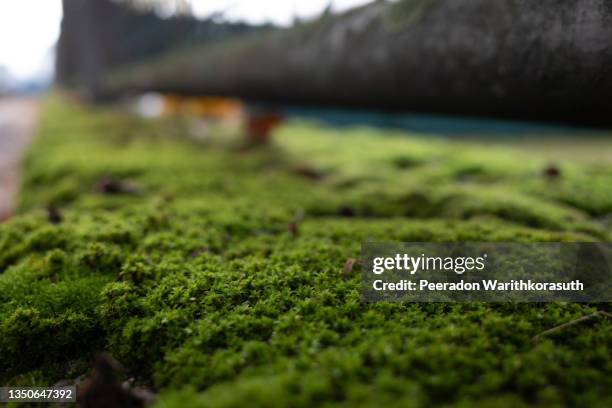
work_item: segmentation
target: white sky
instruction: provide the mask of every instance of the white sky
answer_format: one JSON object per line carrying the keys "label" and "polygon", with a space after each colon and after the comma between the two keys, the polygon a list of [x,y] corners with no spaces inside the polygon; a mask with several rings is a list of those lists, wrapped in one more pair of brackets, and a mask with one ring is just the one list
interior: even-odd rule
{"label": "white sky", "polygon": [[[330,3],[330,0],[191,0],[192,8],[197,15],[206,15],[216,11],[226,11],[225,16],[231,20],[245,20],[252,23],[256,23],[273,22],[278,24],[287,25],[292,23],[294,16],[302,18],[307,18],[315,16],[322,12]],[[373,0],[333,0],[332,5],[333,10],[338,11],[345,10],[353,7],[371,2]]]}
{"label": "white sky", "polygon": [[[52,48],[58,38],[62,13],[60,0],[0,0],[0,65],[8,68],[10,74],[20,80],[35,78],[48,75],[52,67]],[[231,20],[242,20],[254,23],[272,22],[285,25],[291,24],[295,15],[301,18],[309,18],[321,13],[331,0],[191,0],[192,6],[196,14],[204,16],[217,11],[226,11],[225,16]],[[333,0],[333,10],[339,11],[370,2],[372,0]]]}
{"label": "white sky", "polygon": [[50,61],[51,49],[58,38],[61,18],[61,0],[0,0],[0,66],[4,65],[12,75],[22,79],[40,76],[46,74],[51,65]]}

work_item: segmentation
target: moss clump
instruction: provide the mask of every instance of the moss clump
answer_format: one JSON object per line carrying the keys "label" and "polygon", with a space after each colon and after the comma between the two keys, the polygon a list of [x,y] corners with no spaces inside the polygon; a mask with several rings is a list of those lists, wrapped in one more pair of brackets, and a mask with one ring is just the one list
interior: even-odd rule
{"label": "moss clump", "polygon": [[[279,130],[274,146],[253,150],[235,149],[231,136],[197,143],[189,139],[188,126],[179,121],[147,122],[110,112],[83,110],[56,100],[48,102],[40,137],[27,157],[20,215],[0,228],[0,384],[47,385],[85,373],[93,352],[106,350],[122,362],[134,377],[160,391],[158,406],[301,406],[322,405],[369,406],[428,406],[435,404],[498,406],[544,405],[607,406],[612,402],[612,323],[604,319],[563,331],[536,343],[531,338],[545,329],[595,311],[595,305],[559,304],[439,304],[361,303],[359,272],[347,277],[340,274],[347,257],[358,258],[361,241],[372,238],[393,241],[570,241],[610,239],[610,231],[597,221],[612,205],[603,180],[612,183],[612,166],[592,177],[592,165],[568,164],[561,179],[551,184],[539,175],[545,161],[536,152],[526,155],[487,146],[428,140],[402,134],[380,134],[368,129],[337,131],[295,122]],[[103,176],[138,186],[138,194],[105,194],[94,187]],[[59,207],[64,222],[52,226],[43,209],[51,203]],[[325,177],[314,179],[295,171],[296,164],[318,170]],[[305,214],[296,227],[288,228],[298,214]]]}

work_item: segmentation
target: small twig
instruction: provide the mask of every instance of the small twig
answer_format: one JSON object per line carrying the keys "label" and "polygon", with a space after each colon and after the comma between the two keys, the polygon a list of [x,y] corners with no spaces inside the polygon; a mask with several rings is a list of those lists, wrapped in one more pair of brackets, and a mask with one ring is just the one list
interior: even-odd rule
{"label": "small twig", "polygon": [[297,238],[299,235],[299,223],[304,219],[305,215],[303,210],[299,210],[294,217],[293,221],[291,221],[288,225],[288,230],[290,234],[293,238]]}
{"label": "small twig", "polygon": [[363,265],[363,261],[359,259],[352,258],[348,258],[345,264],[341,273],[341,277],[348,278],[351,274],[355,265]]}
{"label": "small twig", "polygon": [[295,222],[290,222],[288,225],[288,230],[290,234],[293,238],[297,238],[299,235],[299,226],[298,222],[293,221]]}
{"label": "small twig", "polygon": [[356,259],[352,258],[349,258],[346,262],[343,268],[342,273],[341,275],[345,278],[347,278],[351,273],[356,262]]}
{"label": "small twig", "polygon": [[598,311],[593,313],[559,325],[552,328],[544,331],[537,335],[531,340],[536,341],[541,339],[541,338],[550,334],[558,332],[564,329],[581,323],[592,319],[597,317],[612,318],[612,314],[605,311]]}

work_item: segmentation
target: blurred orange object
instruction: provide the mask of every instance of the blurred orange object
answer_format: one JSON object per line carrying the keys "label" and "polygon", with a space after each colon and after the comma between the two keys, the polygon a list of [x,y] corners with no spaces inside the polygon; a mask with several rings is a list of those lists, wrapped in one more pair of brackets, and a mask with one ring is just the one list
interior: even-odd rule
{"label": "blurred orange object", "polygon": [[267,143],[270,138],[272,131],[282,123],[284,119],[282,115],[278,111],[272,110],[255,110],[257,111],[252,111],[247,114],[246,123],[246,129],[249,142],[257,144]]}
{"label": "blurred orange object", "polygon": [[208,96],[188,96],[173,94],[162,94],[163,102],[162,116],[190,116],[202,118],[243,124],[248,142],[254,144],[263,144],[269,141],[272,131],[283,122],[284,116],[275,108],[256,106],[247,106],[239,100],[231,98]]}
{"label": "blurred orange object", "polygon": [[206,96],[185,96],[179,95],[167,94],[163,96],[164,100],[164,105],[163,114],[172,116],[181,115],[193,116],[221,120],[228,120],[239,119],[243,113],[243,105],[239,100],[231,98]]}

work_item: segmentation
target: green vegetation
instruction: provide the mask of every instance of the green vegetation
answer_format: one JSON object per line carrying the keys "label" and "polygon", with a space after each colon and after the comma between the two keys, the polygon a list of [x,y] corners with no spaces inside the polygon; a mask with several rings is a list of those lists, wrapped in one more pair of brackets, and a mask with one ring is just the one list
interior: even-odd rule
{"label": "green vegetation", "polygon": [[424,14],[440,3],[440,0],[402,0],[392,4],[387,17],[399,28],[405,28],[406,25],[416,22],[423,17]]}
{"label": "green vegetation", "polygon": [[[346,406],[504,406],[541,405],[612,406],[612,322],[603,318],[570,327],[535,342],[533,337],[547,329],[598,310],[598,305],[558,304],[440,304],[361,303],[359,269],[346,276],[341,272],[347,258],[358,258],[361,241],[372,239],[392,241],[559,241],[610,240],[612,236],[606,223],[612,210],[612,163],[560,163],[560,175],[541,175],[548,161],[537,150],[526,154],[507,147],[430,139],[365,129],[331,130],[305,123],[289,123],[276,132],[274,145],[262,148],[242,148],[233,132],[213,129],[203,142],[190,137],[195,125],[187,120],[146,121],[119,113],[87,110],[56,100],[48,102],[40,136],[26,160],[20,215],[0,227],[0,384],[46,385],[87,373],[94,352],[106,350],[118,359],[138,381],[158,390],[160,407],[208,407],[341,405]],[[51,223],[45,207],[59,208],[63,222]]]}

